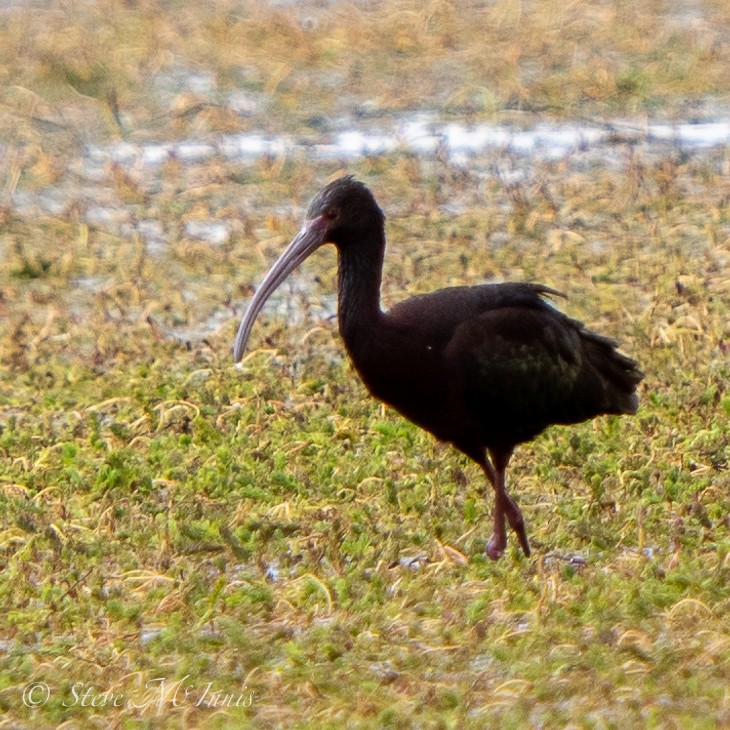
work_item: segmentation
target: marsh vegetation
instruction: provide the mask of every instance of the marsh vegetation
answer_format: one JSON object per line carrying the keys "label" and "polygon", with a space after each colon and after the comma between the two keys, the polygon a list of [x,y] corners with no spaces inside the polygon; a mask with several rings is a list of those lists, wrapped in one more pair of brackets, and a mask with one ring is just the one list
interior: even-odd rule
{"label": "marsh vegetation", "polygon": [[[730,475],[730,161],[727,142],[697,146],[647,137],[647,125],[727,121],[730,11],[726,2],[665,3],[447,2],[172,4],[142,0],[130,3],[21,4],[0,9],[0,675],[0,709],[12,727],[486,728],[712,728],[730,725]],[[333,317],[335,253],[323,249],[257,323],[243,372],[231,367],[230,342],[252,287],[299,227],[304,205],[325,180],[347,171],[369,183],[389,216],[383,302],[446,285],[533,279],[570,294],[564,310],[620,342],[647,372],[638,415],[552,429],[518,451],[510,486],[530,525],[533,559],[511,547],[497,565],[483,555],[490,520],[476,468],[367,396],[344,355]],[[553,155],[495,145],[457,153],[440,144],[419,152],[403,143],[381,149],[308,155],[307,146],[335,144],[341,131],[384,134],[420,113],[434,125],[494,125],[514,132],[580,124],[611,131],[599,146],[578,142]],[[220,140],[259,139],[260,148],[230,155]]]}

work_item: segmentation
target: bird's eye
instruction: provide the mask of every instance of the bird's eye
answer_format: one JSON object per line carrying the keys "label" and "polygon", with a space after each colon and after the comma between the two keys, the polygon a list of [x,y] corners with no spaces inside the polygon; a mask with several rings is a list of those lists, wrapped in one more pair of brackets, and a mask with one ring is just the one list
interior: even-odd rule
{"label": "bird's eye", "polygon": [[336,209],[334,208],[327,208],[322,214],[324,218],[328,220],[332,220],[336,219],[338,214]]}

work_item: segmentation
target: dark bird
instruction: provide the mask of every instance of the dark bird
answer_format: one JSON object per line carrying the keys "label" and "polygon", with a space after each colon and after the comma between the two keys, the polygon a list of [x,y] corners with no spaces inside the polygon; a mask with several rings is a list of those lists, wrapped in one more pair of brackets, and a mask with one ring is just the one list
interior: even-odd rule
{"label": "dark bird", "polygon": [[528,556],[530,552],[523,515],[505,489],[505,471],[515,446],[534,438],[551,424],[573,424],[604,414],[634,414],[639,406],[635,387],[644,378],[636,363],[616,350],[616,342],[590,331],[546,302],[545,296],[565,296],[547,286],[533,283],[507,283],[452,287],[407,299],[383,313],[379,302],[385,244],[385,218],[369,188],[347,175],[325,186],[310,204],[303,227],[265,277],[242,318],[234,346],[234,361],[240,362],[255,318],[274,289],[317,248],[331,242],[338,250],[338,327],[350,357],[370,393],[440,440],[449,442],[479,465],[495,490],[493,533],[485,548],[489,558],[498,559],[506,547],[505,518]]}

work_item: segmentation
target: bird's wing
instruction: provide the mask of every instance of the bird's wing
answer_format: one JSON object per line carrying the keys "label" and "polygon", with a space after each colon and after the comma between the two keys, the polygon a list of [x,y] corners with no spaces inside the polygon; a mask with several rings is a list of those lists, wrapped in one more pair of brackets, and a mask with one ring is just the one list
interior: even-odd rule
{"label": "bird's wing", "polygon": [[[459,325],[444,352],[447,371],[455,373],[455,384],[461,390],[460,397],[485,418],[502,420],[502,427],[509,431],[538,432],[550,422],[572,422],[587,417],[586,410],[591,411],[582,394],[581,377],[594,380],[585,367],[580,330],[571,320],[549,307],[539,308],[513,306],[485,312]],[[588,392],[601,384],[586,382]]]}
{"label": "bird's wing", "polygon": [[541,285],[512,283],[445,289],[401,302],[388,312],[388,342],[374,344],[378,368],[362,368],[361,374],[373,393],[440,438],[456,442],[510,446],[533,437],[552,423],[576,423],[603,413],[634,413],[638,403],[635,389],[642,376],[635,362],[618,352],[612,340],[588,331],[581,323],[566,316],[545,301],[544,296],[559,294]]}
{"label": "bird's wing", "polygon": [[444,347],[461,324],[473,322],[482,315],[507,308],[514,307],[533,309],[551,309],[544,300],[544,296],[554,296],[565,297],[561,293],[541,284],[525,283],[501,283],[476,286],[450,287],[410,298],[395,305],[387,312],[390,321],[406,330],[415,329],[424,337]]}
{"label": "bird's wing", "polygon": [[[443,406],[452,413],[451,420],[461,419],[488,424],[499,421],[507,431],[520,433],[515,436],[515,444],[525,429],[533,436],[551,420],[559,422],[581,368],[580,325],[559,312],[543,300],[545,295],[563,296],[543,285],[524,283],[507,283],[468,287],[455,287],[408,299],[394,307],[387,313],[396,333],[399,329],[414,352],[420,348],[424,356],[408,369],[414,389],[419,385],[419,370],[435,366],[439,375],[423,379],[435,393],[438,388]],[[407,389],[408,383],[401,383],[394,392]],[[396,396],[390,400],[398,406]]]}

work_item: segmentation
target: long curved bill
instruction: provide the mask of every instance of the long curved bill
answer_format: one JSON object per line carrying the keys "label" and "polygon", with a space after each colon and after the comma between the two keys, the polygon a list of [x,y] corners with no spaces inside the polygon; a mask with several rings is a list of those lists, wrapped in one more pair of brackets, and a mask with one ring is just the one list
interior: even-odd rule
{"label": "long curved bill", "polygon": [[325,243],[325,238],[327,227],[327,221],[321,216],[305,221],[301,230],[273,265],[256,291],[249,304],[247,309],[242,318],[234,343],[233,352],[234,362],[238,363],[242,358],[252,327],[257,316],[270,296],[294,269],[298,267],[308,256]]}

